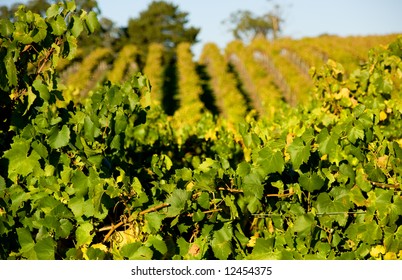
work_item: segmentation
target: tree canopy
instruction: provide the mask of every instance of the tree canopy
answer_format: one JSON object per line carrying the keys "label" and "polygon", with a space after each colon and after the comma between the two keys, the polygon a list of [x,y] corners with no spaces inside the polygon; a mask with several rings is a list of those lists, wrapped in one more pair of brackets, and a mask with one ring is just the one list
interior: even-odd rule
{"label": "tree canopy", "polygon": [[280,9],[277,4],[273,10],[260,16],[254,14],[250,11],[244,10],[239,10],[231,14],[228,19],[223,22],[228,23],[232,26],[230,29],[232,33],[235,38],[244,41],[250,41],[259,36],[266,38],[272,37],[273,41],[277,38],[279,33],[281,30],[281,24],[283,20],[280,14]]}
{"label": "tree canopy", "polygon": [[144,55],[146,54],[149,44],[154,43],[159,43],[163,45],[168,53],[174,50],[179,43],[184,42],[195,43],[200,29],[191,26],[187,28],[188,22],[188,13],[179,10],[178,6],[162,1],[154,1],[148,6],[147,10],[141,12],[138,18],[130,19],[128,23],[127,32],[127,36],[129,41],[134,44],[137,45]]}

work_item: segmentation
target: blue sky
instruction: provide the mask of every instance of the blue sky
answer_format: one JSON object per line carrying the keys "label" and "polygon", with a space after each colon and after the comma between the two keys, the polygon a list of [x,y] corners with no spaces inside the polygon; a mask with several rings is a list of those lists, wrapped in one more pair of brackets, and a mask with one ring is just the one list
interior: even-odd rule
{"label": "blue sky", "polygon": [[[179,6],[181,11],[189,12],[190,25],[202,28],[198,38],[200,42],[193,49],[197,55],[206,42],[214,42],[223,48],[232,37],[228,30],[228,26],[222,24],[222,20],[227,19],[232,12],[239,10],[249,10],[257,14],[261,14],[271,9],[274,3],[280,3],[285,21],[282,35],[297,38],[312,36],[317,36],[324,33],[334,34],[342,36],[398,33],[402,33],[402,0],[396,0],[284,0],[280,1],[254,0],[169,0]],[[150,4],[153,0],[98,0],[103,15],[113,20],[120,26],[124,26],[130,17],[135,17]],[[8,4],[17,2],[10,0],[0,0],[0,4]]]}

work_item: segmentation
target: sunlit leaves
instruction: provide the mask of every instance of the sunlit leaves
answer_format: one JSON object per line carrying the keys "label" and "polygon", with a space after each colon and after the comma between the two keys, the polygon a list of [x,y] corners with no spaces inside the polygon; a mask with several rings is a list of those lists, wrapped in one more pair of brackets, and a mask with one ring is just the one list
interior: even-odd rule
{"label": "sunlit leaves", "polygon": [[244,194],[247,196],[252,197],[256,197],[257,199],[261,199],[263,195],[264,187],[258,174],[249,174],[244,177],[242,188],[243,186]]}
{"label": "sunlit leaves", "polygon": [[166,215],[168,217],[173,217],[178,215],[185,209],[189,195],[189,194],[186,190],[176,189],[175,189],[168,199],[166,201],[169,205]]}
{"label": "sunlit leaves", "polygon": [[[273,116],[272,120],[247,116],[236,128],[209,114],[202,115],[197,123],[178,131],[173,124],[174,116],[166,116],[158,106],[144,108],[140,100],[149,95],[150,82],[144,76],[138,75],[121,84],[105,83],[94,90],[86,101],[65,103],[55,68],[60,58],[72,59],[77,49],[77,36],[85,29],[94,33],[98,24],[93,13],[69,14],[76,7],[71,2],[51,6],[45,19],[19,9],[16,22],[1,20],[0,35],[5,45],[0,54],[1,87],[3,91],[12,93],[13,102],[21,102],[23,106],[15,105],[9,128],[10,142],[0,158],[0,165],[5,168],[0,177],[0,238],[16,241],[0,249],[2,258],[38,259],[69,258],[100,259],[233,259],[382,258],[396,258],[401,250],[401,232],[402,200],[399,192],[401,172],[401,107],[397,98],[391,98],[402,74],[392,76],[400,63],[399,56],[383,54],[375,58],[376,63],[351,76],[350,80],[342,80],[343,68],[333,61],[322,70],[315,70],[315,85],[322,96],[307,109],[286,109],[289,116]],[[84,72],[77,71],[73,81],[81,86],[102,58],[112,58],[109,48],[93,50],[84,61]],[[136,51],[127,49],[127,57],[132,58]]]}
{"label": "sunlit leaves", "polygon": [[29,230],[25,228],[18,228],[17,231],[18,236],[18,240],[21,246],[21,251],[22,257],[27,259],[34,260],[51,260],[55,258],[55,242],[50,236],[41,238],[37,240],[37,242],[34,241]]}
{"label": "sunlit leaves", "polygon": [[12,53],[11,49],[7,51],[7,54],[4,59],[4,63],[6,70],[8,81],[9,86],[16,86],[17,84],[17,69],[14,60],[13,55],[13,51]]}
{"label": "sunlit leaves", "polygon": [[300,175],[299,180],[300,186],[304,189],[310,192],[312,192],[320,190],[324,185],[325,180],[321,178],[318,174],[314,173],[305,173]]}
{"label": "sunlit leaves", "polygon": [[3,37],[7,37],[11,35],[12,34],[14,30],[14,26],[10,20],[3,18],[5,19],[0,19],[0,33]]}
{"label": "sunlit leaves", "polygon": [[16,181],[16,175],[26,176],[31,173],[35,171],[40,169],[40,165],[39,162],[40,156],[34,151],[29,152],[30,148],[30,142],[26,140],[22,139],[18,139],[16,142],[11,145],[11,149],[4,153],[4,157],[9,160],[9,165],[8,170],[10,178]]}
{"label": "sunlit leaves", "polygon": [[66,22],[65,22],[63,17],[59,15],[55,17],[57,18],[50,19],[49,22],[52,28],[52,34],[59,36],[63,34],[67,29]]}
{"label": "sunlit leaves", "polygon": [[315,226],[315,223],[314,218],[312,214],[303,214],[305,215],[300,215],[296,220],[294,224],[293,230],[300,235],[306,235],[310,234],[312,230]]}
{"label": "sunlit leaves", "polygon": [[85,23],[87,28],[89,32],[89,33],[93,33],[100,28],[100,25],[98,21],[96,13],[94,11],[90,11],[87,16],[85,20]]}
{"label": "sunlit leaves", "polygon": [[93,235],[91,233],[93,229],[93,225],[90,223],[83,223],[76,229],[76,233],[77,246],[81,246],[87,244],[88,244],[92,241]]}
{"label": "sunlit leaves", "polygon": [[69,143],[70,139],[70,131],[69,129],[65,124],[60,131],[57,127],[55,127],[53,128],[50,133],[48,142],[49,142],[50,147],[57,149],[65,146]]}
{"label": "sunlit leaves", "polygon": [[213,237],[211,244],[212,249],[214,254],[216,258],[223,260],[227,260],[229,256],[232,252],[232,249],[231,240],[233,236],[233,231],[230,224],[225,224],[222,228],[214,232]]}
{"label": "sunlit leaves", "polygon": [[304,143],[304,141],[300,138],[295,138],[291,144],[289,145],[287,149],[290,154],[292,164],[293,164],[295,169],[298,169],[301,165],[302,163],[306,163],[308,160],[310,156],[310,146]]}

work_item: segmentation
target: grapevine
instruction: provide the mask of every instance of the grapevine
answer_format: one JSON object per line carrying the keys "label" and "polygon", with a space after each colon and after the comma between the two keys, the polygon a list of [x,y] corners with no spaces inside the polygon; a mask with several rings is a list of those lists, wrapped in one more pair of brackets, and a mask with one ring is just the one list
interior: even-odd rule
{"label": "grapevine", "polygon": [[[86,98],[69,102],[65,99],[70,89],[60,83],[57,66],[60,59],[72,60],[77,53],[76,41],[81,32],[93,33],[99,24],[94,13],[77,12],[75,2],[64,2],[50,6],[43,18],[21,6],[16,13],[16,21],[1,20],[0,37],[0,89],[2,109],[0,155],[0,259],[185,259],[402,259],[402,133],[401,75],[402,71],[402,37],[397,38],[386,47],[369,50],[367,63],[349,74],[341,64],[330,59],[324,65],[310,68],[311,84],[308,102],[302,106],[291,107],[280,102],[270,118],[248,116],[246,103],[236,87],[234,76],[228,73],[226,62],[215,45],[206,45],[201,61],[208,69],[223,116],[215,116],[200,109],[199,92],[189,46],[184,44],[177,49],[181,105],[194,103],[197,119],[186,131],[177,129],[177,115],[167,116],[161,107],[152,101],[152,92],[162,81],[162,48],[158,46],[150,54],[146,72],[151,81],[139,73],[116,83],[106,81],[91,90]],[[243,46],[232,45],[230,53],[237,53],[253,82],[257,84],[251,57],[244,54]],[[93,57],[108,57],[110,50],[95,50]],[[185,72],[192,85],[187,88]],[[154,79],[156,86],[151,88]]]}

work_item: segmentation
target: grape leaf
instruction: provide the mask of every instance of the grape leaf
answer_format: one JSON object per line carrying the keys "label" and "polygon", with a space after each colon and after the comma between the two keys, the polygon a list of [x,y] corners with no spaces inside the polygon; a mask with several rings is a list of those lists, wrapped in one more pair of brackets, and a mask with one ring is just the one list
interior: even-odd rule
{"label": "grape leaf", "polygon": [[337,143],[337,137],[334,135],[333,134],[329,135],[327,128],[324,128],[317,137],[317,142],[319,145],[318,150],[323,154],[328,154],[330,155],[334,153],[336,149]]}
{"label": "grape leaf", "polygon": [[38,260],[54,260],[55,258],[55,249],[56,245],[55,242],[52,237],[49,236],[38,240],[37,241],[34,248]]}
{"label": "grape leaf", "polygon": [[51,18],[59,14],[59,5],[55,4],[52,4],[46,11],[46,16],[47,18]]}
{"label": "grape leaf", "polygon": [[7,50],[7,54],[4,58],[4,64],[6,69],[8,81],[9,86],[16,86],[18,82],[17,81],[17,69],[13,59],[13,55],[11,51],[12,50],[11,48]]}
{"label": "grape leaf", "polygon": [[147,245],[152,246],[163,255],[167,253],[168,249],[165,243],[160,235],[153,235],[149,236],[147,241]]}
{"label": "grape leaf", "polygon": [[87,27],[89,33],[93,33],[100,28],[100,25],[98,21],[96,13],[94,11],[90,11],[85,19],[85,23]]}
{"label": "grape leaf", "polygon": [[212,241],[211,242],[211,246],[215,256],[216,257],[221,260],[227,260],[229,256],[232,252],[232,248],[231,241],[233,234],[232,228],[230,224],[225,224],[222,228],[214,232]]}
{"label": "grape leaf", "polygon": [[260,179],[259,175],[255,174],[249,174],[245,176],[242,186],[244,193],[247,198],[247,196],[256,197],[257,199],[261,199],[263,195],[264,189],[264,187]]}
{"label": "grape leaf", "polygon": [[358,126],[352,126],[349,131],[348,130],[347,136],[349,140],[350,141],[354,144],[356,143],[357,139],[361,139],[363,140],[365,135],[364,132],[364,130]]}
{"label": "grape leaf", "polygon": [[60,130],[56,127],[53,128],[50,133],[48,140],[49,145],[54,149],[57,149],[65,146],[68,145],[68,144],[70,140],[70,131],[67,125],[63,125],[62,129]]}
{"label": "grape leaf", "polygon": [[291,144],[287,147],[288,152],[290,153],[291,161],[295,169],[298,169],[301,165],[302,163],[306,163],[308,160],[310,156],[310,146],[304,144],[302,139],[300,138],[295,138]]}
{"label": "grape leaf", "polygon": [[75,233],[76,237],[77,244],[75,245],[78,247],[83,245],[87,245],[91,243],[93,238],[94,234],[90,234],[93,230],[94,229],[92,224],[88,222],[85,223],[81,224],[77,229]]}
{"label": "grape leaf", "polygon": [[167,209],[166,217],[174,217],[178,215],[183,211],[184,211],[187,204],[187,201],[189,197],[189,193],[185,190],[179,189],[175,189],[173,192],[166,201],[170,205]]}
{"label": "grape leaf", "polygon": [[52,34],[58,36],[63,35],[64,33],[67,29],[67,27],[63,17],[61,15],[57,15],[56,18],[53,18],[48,21],[50,23],[52,30]]}
{"label": "grape leaf", "polygon": [[310,192],[313,192],[321,189],[324,185],[325,181],[316,173],[312,173],[308,172],[310,173],[304,173],[300,175],[299,180],[300,186],[304,189]]}
{"label": "grape leaf", "polygon": [[294,223],[294,227],[293,228],[294,232],[297,232],[300,236],[304,236],[310,234],[314,226],[315,226],[314,217],[311,213],[307,214],[299,215]]}
{"label": "grape leaf", "polygon": [[281,152],[279,151],[274,152],[270,149],[268,150],[264,149],[259,152],[258,165],[261,166],[265,173],[264,177],[268,174],[277,172],[282,173],[284,169],[285,165],[285,162]]}
{"label": "grape leaf", "polygon": [[4,19],[0,19],[0,33],[3,37],[7,37],[11,35],[12,34],[14,30],[14,26],[10,20],[6,18],[2,18]]}

